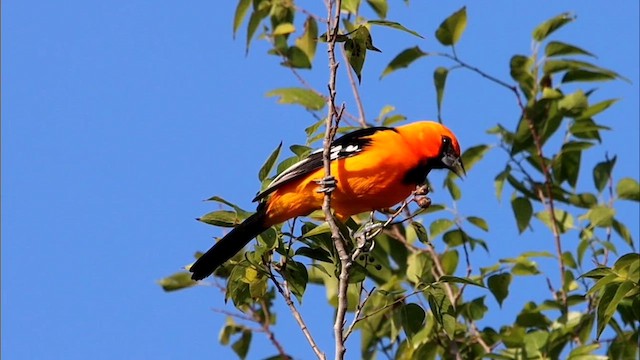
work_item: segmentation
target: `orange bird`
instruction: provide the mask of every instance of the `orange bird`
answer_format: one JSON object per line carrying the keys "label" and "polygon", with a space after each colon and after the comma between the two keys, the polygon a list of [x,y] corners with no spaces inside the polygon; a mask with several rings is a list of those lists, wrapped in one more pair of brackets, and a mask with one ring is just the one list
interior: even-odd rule
{"label": "orange bird", "polygon": [[[335,177],[336,184],[332,194],[331,206],[337,218],[343,221],[355,214],[392,207],[407,198],[418,185],[423,183],[431,169],[449,169],[461,177],[465,172],[460,156],[460,147],[455,135],[446,127],[436,122],[420,121],[395,128],[387,127],[374,127],[359,129],[334,140],[330,147],[331,175]],[[305,216],[322,207],[324,194],[318,191],[317,181],[325,177],[321,148],[279,174],[268,187],[256,196],[252,201],[259,201],[257,211],[227,234],[195,262],[189,269],[194,280],[200,280],[212,274],[217,268],[236,254],[251,240],[270,227],[298,216]]]}

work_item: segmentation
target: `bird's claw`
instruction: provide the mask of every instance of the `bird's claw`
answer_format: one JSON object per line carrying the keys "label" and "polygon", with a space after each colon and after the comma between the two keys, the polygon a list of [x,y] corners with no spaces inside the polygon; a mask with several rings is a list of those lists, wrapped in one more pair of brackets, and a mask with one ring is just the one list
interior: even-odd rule
{"label": "bird's claw", "polygon": [[353,235],[356,240],[357,246],[361,251],[366,252],[371,252],[375,245],[373,238],[379,234],[382,229],[383,225],[380,223],[375,223],[371,222],[366,224]]}
{"label": "bird's claw", "polygon": [[320,193],[329,193],[333,192],[336,188],[337,182],[334,176],[329,176],[319,180],[315,180],[316,184],[320,185],[320,188],[316,191]]}

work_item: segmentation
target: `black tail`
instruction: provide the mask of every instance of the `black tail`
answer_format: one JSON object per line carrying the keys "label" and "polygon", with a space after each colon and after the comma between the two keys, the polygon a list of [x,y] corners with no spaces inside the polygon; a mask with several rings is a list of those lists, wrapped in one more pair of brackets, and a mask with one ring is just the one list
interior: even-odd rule
{"label": "black tail", "polygon": [[265,224],[265,218],[266,212],[264,206],[259,206],[257,212],[249,217],[236,227],[213,246],[194,263],[189,270],[192,274],[191,278],[194,280],[200,280],[205,278],[212,274],[217,268],[236,254],[250,241],[268,228]]}

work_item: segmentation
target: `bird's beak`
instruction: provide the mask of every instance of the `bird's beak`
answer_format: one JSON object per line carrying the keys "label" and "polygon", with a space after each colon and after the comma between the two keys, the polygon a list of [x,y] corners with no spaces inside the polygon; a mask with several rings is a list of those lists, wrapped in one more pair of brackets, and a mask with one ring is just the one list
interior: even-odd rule
{"label": "bird's beak", "polygon": [[456,156],[452,154],[446,154],[442,159],[443,164],[450,170],[461,178],[466,177],[466,172],[464,168],[461,158]]}

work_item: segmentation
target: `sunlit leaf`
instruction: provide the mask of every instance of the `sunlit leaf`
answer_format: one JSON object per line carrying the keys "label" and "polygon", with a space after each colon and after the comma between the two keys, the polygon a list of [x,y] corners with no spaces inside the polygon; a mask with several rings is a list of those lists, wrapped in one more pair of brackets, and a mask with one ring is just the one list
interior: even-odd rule
{"label": "sunlit leaf", "polygon": [[286,23],[281,23],[277,25],[273,31],[272,35],[275,36],[280,35],[284,35],[292,33],[296,30],[294,25],[290,23],[284,22]]}
{"label": "sunlit leaf", "polygon": [[454,45],[458,42],[467,26],[467,20],[466,7],[463,7],[451,15],[442,22],[436,32],[436,37],[441,44],[446,46],[450,46]]}
{"label": "sunlit leaf", "polygon": [[591,227],[608,227],[612,225],[613,218],[615,215],[615,209],[601,205],[592,207],[586,214],[580,216],[580,220],[589,220],[591,224]]}
{"label": "sunlit leaf", "polygon": [[616,187],[616,193],[618,198],[628,200],[636,201],[640,201],[640,184],[635,179],[631,178],[622,178],[618,183]]}
{"label": "sunlit leaf", "polygon": [[318,34],[318,26],[316,21],[313,17],[309,16],[306,20],[304,24],[304,32],[300,37],[295,40],[295,45],[303,51],[306,55],[310,62],[312,62],[315,56],[318,40],[317,42]]}
{"label": "sunlit leaf", "polygon": [[454,225],[454,221],[447,219],[437,219],[431,223],[429,227],[430,229],[430,234],[432,238],[434,238],[440,234],[446,231]]}
{"label": "sunlit leaf", "polygon": [[570,229],[574,228],[574,223],[573,218],[571,214],[563,210],[559,209],[554,209],[554,217],[551,216],[550,211],[546,210],[536,213],[536,217],[540,220],[551,229],[553,229],[553,218],[555,218],[559,233],[564,233]]}
{"label": "sunlit leaf", "polygon": [[283,104],[295,104],[300,105],[310,110],[317,111],[323,109],[326,103],[324,98],[322,96],[311,90],[303,88],[281,88],[270,91],[265,95],[269,97],[279,97],[278,103]]}

